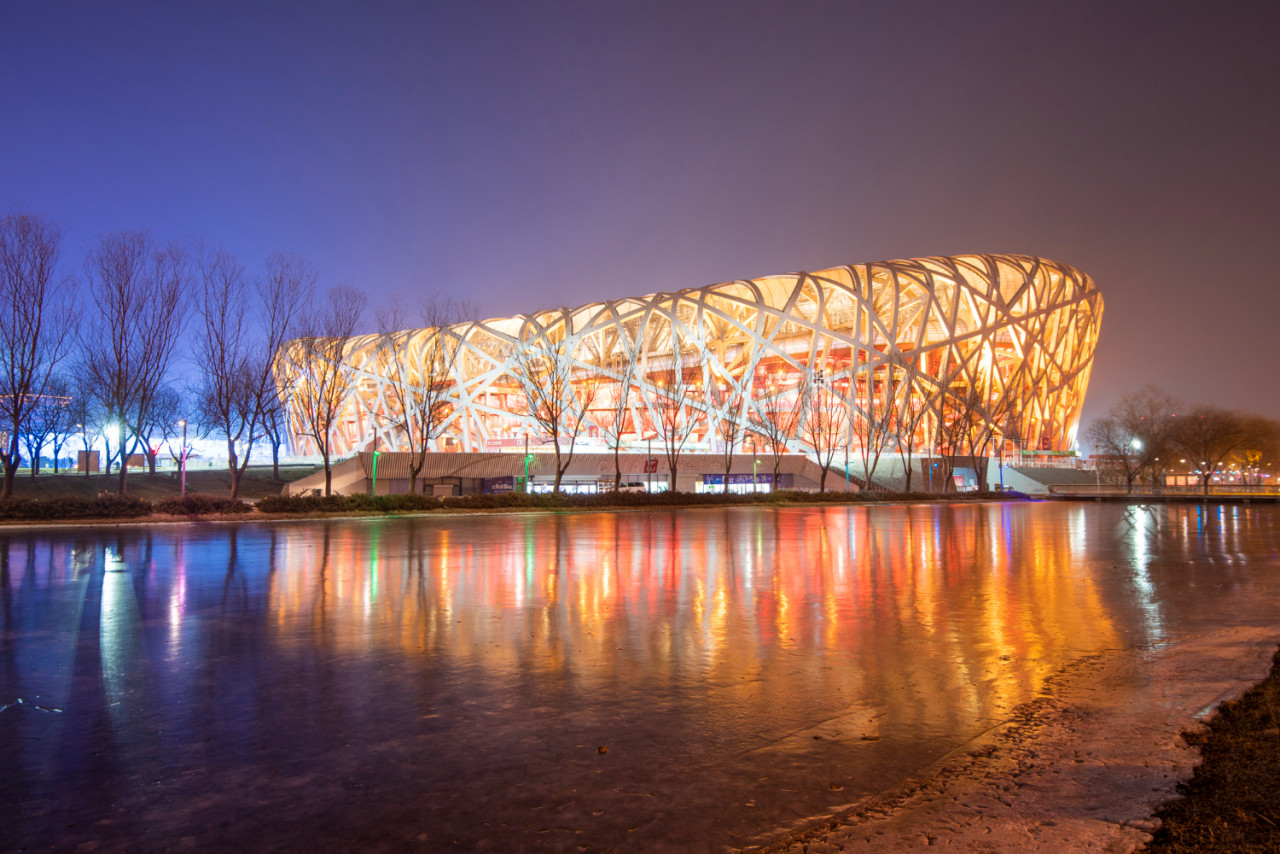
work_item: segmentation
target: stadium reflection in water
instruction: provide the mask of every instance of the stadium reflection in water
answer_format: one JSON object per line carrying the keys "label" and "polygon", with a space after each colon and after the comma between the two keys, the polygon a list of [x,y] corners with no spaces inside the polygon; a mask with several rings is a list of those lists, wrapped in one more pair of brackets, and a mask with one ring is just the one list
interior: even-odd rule
{"label": "stadium reflection in water", "polygon": [[736,845],[890,787],[1008,715],[1066,663],[1097,651],[1154,643],[1227,622],[1268,622],[1277,603],[1275,512],[1269,508],[992,504],[509,515],[8,533],[0,543],[4,644],[0,671],[0,752],[10,845],[73,847],[94,839],[106,850],[197,845],[346,848],[369,844],[556,849]]}

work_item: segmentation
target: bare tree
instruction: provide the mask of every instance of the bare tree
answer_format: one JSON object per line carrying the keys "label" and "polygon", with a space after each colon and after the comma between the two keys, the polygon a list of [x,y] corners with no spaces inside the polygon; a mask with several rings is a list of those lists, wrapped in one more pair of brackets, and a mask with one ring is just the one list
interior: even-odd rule
{"label": "bare tree", "polygon": [[869,485],[894,433],[894,423],[896,415],[894,387],[894,372],[891,364],[884,369],[885,378],[882,382],[876,378],[879,370],[869,365],[865,365],[854,374],[854,384],[850,391],[858,410],[850,426],[851,434],[858,437],[858,451],[866,481]]}
{"label": "bare tree", "polygon": [[746,432],[743,419],[743,410],[744,396],[739,387],[730,379],[729,383],[716,382],[714,388],[708,389],[708,399],[714,410],[717,437],[721,444],[721,456],[724,469],[724,479],[722,492],[728,494],[731,472],[735,454]]}
{"label": "bare tree", "polygon": [[180,423],[194,407],[184,397],[179,391],[171,387],[163,387],[155,395],[151,404],[137,428],[138,445],[143,449],[149,473],[154,478],[159,448],[181,432]]}
{"label": "bare tree", "polygon": [[[87,457],[99,432],[98,426],[101,422],[97,405],[84,377],[73,373],[70,383],[70,396],[67,408],[68,427],[80,436],[82,449]],[[85,475],[87,479],[92,474],[86,460]]]}
{"label": "bare tree", "polygon": [[[58,278],[57,269],[62,237],[61,230],[44,216],[16,212],[0,219],[0,413],[9,438],[0,455],[4,470],[4,497],[12,497],[14,476],[19,460],[19,440],[33,413],[48,392],[55,371],[68,352],[71,343],[70,326],[74,319],[70,304],[71,282]],[[38,449],[32,460],[38,466]]]}
{"label": "bare tree", "polygon": [[1257,415],[1250,414],[1246,416],[1245,432],[1248,438],[1244,445],[1233,456],[1240,466],[1246,484],[1258,485],[1261,481],[1261,467],[1280,458],[1280,423]]}
{"label": "bare tree", "polygon": [[1211,480],[1228,458],[1257,443],[1253,432],[1258,429],[1260,423],[1243,413],[1231,411],[1199,403],[1184,415],[1179,415],[1169,437],[1173,447],[1185,455],[1188,461],[1196,465],[1202,484],[1203,494],[1207,495]]}
{"label": "bare tree", "polygon": [[1139,392],[1125,395],[1102,417],[1091,424],[1086,434],[1100,465],[1105,463],[1122,479],[1129,493],[1145,471],[1157,474],[1156,470],[1162,460],[1167,464],[1174,452],[1173,436],[1178,420],[1176,413],[1183,405],[1155,386],[1150,385]]}
{"label": "bare tree", "polygon": [[[846,400],[831,387],[833,380],[822,371],[807,370],[803,379],[801,437],[813,448],[817,462],[821,470],[820,492],[825,492],[825,483],[834,460],[836,449],[840,447],[846,430],[848,410]],[[871,474],[868,470],[868,481]]]}
{"label": "bare tree", "polygon": [[450,326],[475,316],[477,310],[473,304],[437,292],[423,301],[421,308],[421,319],[427,328],[422,331],[404,329],[407,325],[403,310],[398,305],[380,313],[378,359],[381,372],[394,396],[388,403],[393,411],[385,414],[407,447],[410,455],[410,492],[416,492],[416,484],[434,441],[438,439],[457,400],[455,369],[461,351],[460,342],[450,333]]}
{"label": "bare tree", "polygon": [[937,425],[937,446],[941,451],[943,472],[941,479],[944,491],[950,491],[953,487],[953,478],[957,457],[964,454],[977,419],[981,417],[981,391],[967,384],[953,384],[943,399]]}
{"label": "bare tree", "polygon": [[267,441],[272,451],[273,479],[280,481],[279,463],[280,449],[284,445],[285,435],[286,415],[281,401],[278,395],[272,394],[264,403],[261,423],[264,437]]}
{"label": "bare tree", "polygon": [[305,311],[301,323],[302,336],[284,344],[276,363],[277,376],[291,401],[297,425],[314,444],[323,461],[326,497],[331,494],[332,472],[331,460],[333,432],[352,389],[352,378],[344,362],[355,328],[366,305],[366,296],[350,288],[337,286],[329,291],[327,302],[323,309]]}
{"label": "bare tree", "polygon": [[46,444],[50,444],[56,473],[58,464],[57,455],[69,434],[67,413],[70,396],[67,380],[55,374],[47,384],[44,392],[37,400],[29,415],[23,435],[23,443],[30,461],[30,477],[35,478],[39,471],[42,452]]}
{"label": "bare tree", "polygon": [[621,489],[620,448],[623,436],[631,432],[630,418],[631,406],[633,396],[631,384],[632,367],[629,361],[623,377],[620,381],[610,383],[597,392],[597,407],[592,411],[591,419],[599,428],[605,439],[607,446],[613,451],[615,470],[614,491]]}
{"label": "bare tree", "polygon": [[1007,385],[1003,390],[995,388],[993,377],[989,374],[978,374],[968,397],[973,409],[973,417],[969,419],[969,429],[964,438],[967,446],[968,455],[972,458],[980,489],[985,492],[988,488],[990,452],[997,433],[1006,422],[1020,396],[1011,394]]}
{"label": "bare tree", "polygon": [[795,389],[778,382],[772,382],[768,385],[766,394],[756,393],[754,411],[749,430],[765,441],[772,453],[774,460],[772,490],[777,490],[780,476],[781,458],[788,444],[796,435],[799,426],[802,409]]}
{"label": "bare tree", "polygon": [[297,330],[300,315],[311,300],[315,277],[308,262],[291,254],[277,252],[268,257],[265,274],[253,287],[246,279],[243,269],[231,254],[222,249],[200,252],[199,262],[202,284],[198,301],[202,325],[195,348],[203,369],[196,394],[201,423],[226,438],[232,497],[236,497],[255,442],[263,435],[264,410],[278,397],[272,373],[274,354]]}
{"label": "bare tree", "polygon": [[922,426],[927,420],[930,410],[921,399],[919,359],[893,349],[889,358],[891,369],[895,374],[894,393],[887,406],[892,432],[897,442],[897,452],[904,469],[904,491],[911,492],[913,473],[913,459]]}
{"label": "bare tree", "polygon": [[698,412],[696,406],[696,389],[686,376],[686,368],[680,353],[672,352],[672,366],[654,373],[657,387],[652,404],[658,416],[658,423],[671,482],[671,490],[676,489],[680,456],[695,428]]}
{"label": "bare tree", "polygon": [[119,492],[127,492],[127,448],[130,437],[137,446],[141,424],[146,421],[172,366],[185,318],[186,296],[192,283],[187,255],[178,245],[157,246],[145,232],[123,232],[103,236],[86,260],[86,271],[98,308],[80,328],[80,343],[83,356],[82,368],[105,415],[114,424],[120,461]]}
{"label": "bare tree", "polygon": [[591,379],[575,382],[575,366],[570,335],[572,319],[567,310],[563,310],[563,336],[553,339],[544,328],[536,332],[531,340],[523,340],[515,343],[513,375],[524,392],[527,413],[553,444],[556,470],[553,489],[558,494],[564,474],[572,461],[577,439],[587,421],[586,414],[594,402],[597,384]]}
{"label": "bare tree", "polygon": [[1145,465],[1146,457],[1141,442],[1123,423],[1115,414],[1109,414],[1092,421],[1086,433],[1087,439],[1097,456],[1094,464],[1100,467],[1105,465],[1123,480],[1127,493],[1131,493],[1135,484]]}
{"label": "bare tree", "polygon": [[59,470],[62,450],[72,436],[78,432],[77,424],[72,407],[72,383],[65,375],[56,375],[51,381],[47,393],[42,399],[41,409],[46,413],[41,416],[45,420],[48,427],[48,442],[51,446],[55,475]]}

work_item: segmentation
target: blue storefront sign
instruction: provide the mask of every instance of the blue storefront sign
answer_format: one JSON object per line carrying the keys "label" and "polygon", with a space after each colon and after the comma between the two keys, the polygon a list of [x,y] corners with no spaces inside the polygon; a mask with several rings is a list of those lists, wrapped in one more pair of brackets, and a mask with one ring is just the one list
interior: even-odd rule
{"label": "blue storefront sign", "polygon": [[515,491],[515,477],[509,476],[508,477],[492,478],[485,479],[483,485],[483,492],[486,494],[491,494],[510,493]]}
{"label": "blue storefront sign", "polygon": [[[746,484],[772,485],[774,476],[770,473],[758,473],[753,476],[752,474],[729,474],[729,485]],[[703,474],[702,483],[709,485],[724,485],[724,474]],[[794,481],[793,473],[780,473],[778,479],[778,487],[781,489],[792,488]]]}

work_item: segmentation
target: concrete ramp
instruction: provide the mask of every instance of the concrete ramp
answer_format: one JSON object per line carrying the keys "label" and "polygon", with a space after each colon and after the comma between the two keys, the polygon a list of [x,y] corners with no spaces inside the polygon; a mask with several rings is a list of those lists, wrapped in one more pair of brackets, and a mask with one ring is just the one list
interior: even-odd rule
{"label": "concrete ramp", "polygon": [[[359,457],[353,457],[332,466],[331,488],[332,494],[349,494],[365,490],[363,482],[368,478]],[[289,495],[305,495],[317,490],[320,495],[324,495],[325,473],[322,469],[310,475],[285,485],[282,494]]]}
{"label": "concrete ramp", "polygon": [[[1052,486],[1094,486],[1096,482],[1095,472],[1066,468],[1019,466],[1005,466],[1004,471],[1004,482],[1006,487],[1028,494],[1043,495],[1050,493]],[[994,461],[989,470],[989,479],[994,481],[999,476]]]}

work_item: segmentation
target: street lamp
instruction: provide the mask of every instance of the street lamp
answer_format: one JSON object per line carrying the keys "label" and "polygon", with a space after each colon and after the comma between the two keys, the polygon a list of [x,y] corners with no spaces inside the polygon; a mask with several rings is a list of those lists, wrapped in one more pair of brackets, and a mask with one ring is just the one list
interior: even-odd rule
{"label": "street lamp", "polygon": [[179,422],[182,428],[182,442],[180,454],[180,469],[181,473],[180,482],[180,497],[185,499],[185,483],[187,448],[187,423],[185,419]]}

